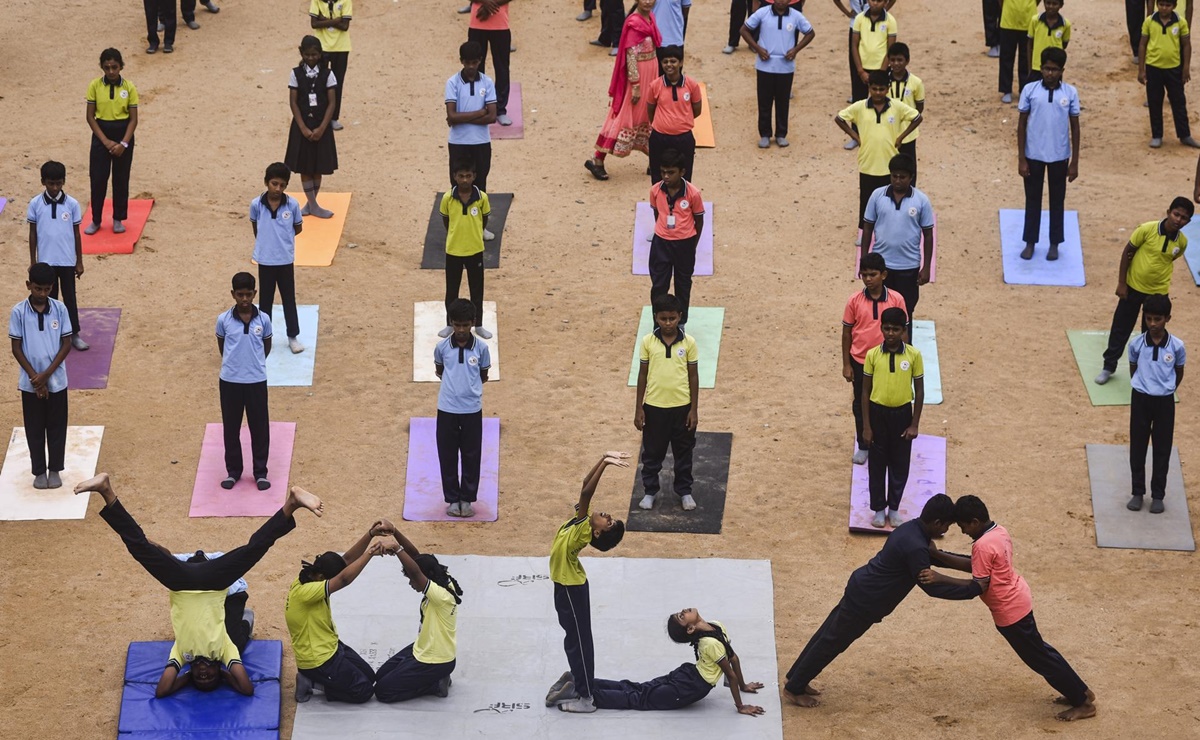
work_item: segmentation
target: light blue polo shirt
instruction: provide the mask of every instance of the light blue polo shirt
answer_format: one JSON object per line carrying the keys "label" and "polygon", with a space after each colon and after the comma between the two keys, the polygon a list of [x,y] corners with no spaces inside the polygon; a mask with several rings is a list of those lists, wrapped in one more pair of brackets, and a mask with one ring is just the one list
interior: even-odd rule
{"label": "light blue polo shirt", "polygon": [[[465,81],[459,72],[448,79],[445,88],[445,102],[456,102],[456,110],[461,113],[483,110],[487,104],[497,102],[496,90],[493,82],[486,74],[480,73],[475,81]],[[488,124],[457,124],[450,126],[448,142],[452,144],[475,145],[491,143]]]}
{"label": "light blue polo shirt", "polygon": [[466,347],[458,347],[451,336],[440,341],[434,351],[434,363],[443,368],[438,399],[438,410],[449,413],[462,414],[476,413],[482,411],[482,393],[483,383],[479,370],[489,369],[491,364],[490,352],[486,343],[472,335]]}
{"label": "light blue polo shirt", "polygon": [[82,221],[81,211],[78,201],[64,192],[60,192],[58,200],[52,200],[44,191],[30,201],[27,211],[27,222],[36,225],[38,261],[54,266],[76,266],[76,257],[74,230]]}
{"label": "light blue polo shirt", "polygon": [[656,0],[652,12],[661,35],[662,42],[659,48],[671,45],[683,46],[685,42],[685,25],[682,8],[692,6],[692,0]]}
{"label": "light blue polo shirt", "polygon": [[219,315],[216,322],[216,336],[225,340],[220,379],[227,382],[247,384],[259,383],[267,381],[264,341],[272,337],[272,325],[270,319],[252,305],[252,316],[249,322],[245,322],[239,317],[235,306]]}
{"label": "light blue polo shirt", "polygon": [[788,61],[784,58],[785,54],[797,44],[798,35],[807,34],[813,27],[802,14],[790,7],[785,15],[776,15],[772,5],[768,4],[762,7],[747,19],[746,26],[752,30],[759,30],[758,44],[769,52],[771,58],[766,62],[756,55],[755,60],[756,70],[768,73],[781,74],[790,74],[795,72],[795,60]]}
{"label": "light blue polo shirt", "polygon": [[850,0],[849,7],[852,13],[849,22],[849,26],[852,32],[854,26],[855,20],[858,15],[866,12],[869,8],[868,0]]}
{"label": "light blue polo shirt", "polygon": [[[10,317],[9,338],[21,340],[22,351],[35,371],[41,373],[49,367],[60,350],[62,338],[73,334],[72,325],[65,305],[56,299],[48,298],[47,310],[43,313],[37,311],[27,299],[13,306]],[[68,380],[64,361],[50,377],[47,384],[49,392],[56,393],[67,389]],[[34,394],[34,388],[27,373],[21,368],[19,378],[19,390]]]}
{"label": "light blue polo shirt", "polygon": [[889,270],[911,270],[920,268],[922,230],[934,226],[932,205],[926,195],[912,186],[908,195],[902,198],[898,205],[894,199],[891,185],[874,190],[864,212],[864,221],[874,224],[874,244],[872,251],[882,256]]}
{"label": "light blue polo shirt", "polygon": [[1131,379],[1133,389],[1144,394],[1154,396],[1169,396],[1174,394],[1176,389],[1176,368],[1185,366],[1186,354],[1184,342],[1168,332],[1161,344],[1154,345],[1147,332],[1134,338],[1130,343],[1128,349],[1128,358],[1131,365],[1136,364],[1136,370]]}
{"label": "light blue polo shirt", "polygon": [[1041,80],[1028,83],[1021,91],[1018,107],[1019,112],[1028,114],[1025,154],[1025,158],[1045,162],[1056,162],[1069,160],[1071,153],[1070,130],[1070,118],[1080,116],[1080,101],[1075,87],[1061,82],[1058,88],[1049,91]]}
{"label": "light blue polo shirt", "polygon": [[258,265],[275,266],[291,264],[295,262],[295,226],[302,225],[303,221],[300,207],[296,199],[286,194],[278,208],[272,212],[265,191],[260,197],[251,201],[249,215],[250,221],[258,226],[253,253],[253,259]]}

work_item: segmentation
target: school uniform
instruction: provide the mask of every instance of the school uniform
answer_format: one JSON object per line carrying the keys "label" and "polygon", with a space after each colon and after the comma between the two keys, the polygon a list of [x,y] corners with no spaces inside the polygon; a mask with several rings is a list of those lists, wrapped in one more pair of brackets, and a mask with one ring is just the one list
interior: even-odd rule
{"label": "school uniform", "polygon": [[139,96],[135,85],[122,76],[117,83],[111,84],[102,76],[91,80],[86,95],[87,104],[94,107],[94,118],[107,139],[127,145],[121,157],[114,157],[93,132],[89,156],[89,173],[91,190],[92,223],[101,224],[110,173],[112,181],[112,218],[122,222],[128,218],[129,183],[136,137],[124,140],[132,110],[138,107]]}
{"label": "school uniform", "polygon": [[643,404],[645,419],[642,432],[642,478],[644,493],[649,496],[657,495],[661,486],[659,475],[669,446],[674,458],[674,492],[681,497],[692,494],[693,477],[692,464],[696,436],[694,429],[688,430],[686,423],[692,401],[688,377],[689,368],[698,365],[698,351],[695,339],[680,324],[675,338],[669,345],[663,340],[659,326],[643,337],[639,345],[639,359],[642,366],[647,368],[647,381]]}
{"label": "school uniform", "polygon": [[851,98],[852,102],[868,98],[868,91],[867,84],[863,82],[858,74],[853,51],[855,47],[854,30],[857,17],[867,11],[869,7],[867,0],[848,0],[848,7],[852,14],[849,23],[847,51],[848,66],[851,85]]}
{"label": "school uniform", "polygon": [[663,49],[668,46],[679,46],[682,50],[685,45],[686,23],[683,8],[691,8],[692,0],[657,0],[651,12],[661,35],[661,42],[656,50],[659,62],[659,76],[665,74],[661,63]]}
{"label": "school uniform", "polygon": [[1060,14],[1053,23],[1048,21],[1044,12],[1031,21],[1028,34],[1028,42],[1031,47],[1030,74],[1025,83],[1042,80],[1041,65],[1042,52],[1048,48],[1066,49],[1071,37],[1071,22]]}
{"label": "school uniform", "polygon": [[[223,608],[225,632],[239,652],[244,651],[250,639],[251,624],[245,620],[245,611],[249,596],[247,583],[243,577],[238,579],[225,591]],[[172,557],[182,562],[201,562],[221,558],[225,553],[221,551],[207,552],[198,549],[195,553],[175,553]]]}
{"label": "school uniform", "polygon": [[841,110],[838,115],[842,120],[853,125],[859,135],[860,145],[857,149],[857,159],[859,170],[859,204],[858,219],[861,224],[869,198],[878,188],[890,185],[890,160],[899,152],[894,142],[912,122],[921,118],[921,114],[914,108],[900,101],[888,98],[881,110],[876,110],[868,99],[860,100]]}
{"label": "school uniform", "polygon": [[[340,116],[345,84],[345,78],[351,46],[350,33],[334,27],[311,29],[312,34],[320,40],[325,60],[338,83],[336,93],[336,100],[332,120],[340,120]],[[339,19],[352,20],[353,0],[311,0],[309,12],[310,17],[321,19]]]}
{"label": "school uniform", "polygon": [[[598,708],[649,711],[659,711],[680,709],[702,700],[716,685],[724,673],[718,664],[728,657],[728,652],[720,640],[712,637],[701,637],[696,646],[696,662],[683,664],[669,673],[646,682],[636,682],[628,680],[616,681],[596,678],[593,697]],[[728,634],[721,623],[714,621],[709,624],[719,630],[728,644]]]}
{"label": "school uniform", "polygon": [[[453,170],[456,163],[465,160],[473,163],[476,177],[474,183],[481,191],[487,192],[487,178],[490,171],[491,157],[491,139],[488,124],[461,123],[449,126],[448,153],[450,188],[456,187]],[[474,80],[465,80],[460,72],[448,78],[445,87],[445,103],[455,103],[457,113],[481,111],[494,102],[499,106],[496,88],[491,78],[480,72]]]}
{"label": "school uniform", "polygon": [[[1000,0],[982,0],[982,9],[985,43],[990,48],[997,47],[1000,45],[999,36],[999,27],[1001,12]],[[1138,21],[1140,22],[1140,13]]]}
{"label": "school uniform", "polygon": [[450,591],[428,579],[420,607],[420,628],[417,640],[386,661],[376,673],[375,697],[381,702],[388,703],[405,701],[421,696],[435,693],[441,680],[452,674],[456,664],[456,623],[457,601]]}
{"label": "school uniform", "polygon": [[[45,474],[47,469],[60,473],[64,468],[68,413],[67,387],[68,383],[65,362],[59,365],[46,381],[47,398],[38,398],[30,377],[23,367],[19,369],[18,387],[21,392],[24,425],[31,461],[31,472],[35,477]],[[15,305],[10,313],[9,338],[21,341],[21,350],[36,373],[42,373],[50,367],[61,348],[64,340],[73,335],[69,314],[64,304],[49,297],[45,310],[39,311],[27,299]]]}
{"label": "school uniform", "polygon": [[590,617],[590,596],[587,575],[579,559],[579,553],[591,543],[592,531],[590,522],[591,510],[580,513],[576,507],[575,516],[559,528],[553,541],[549,561],[550,574],[554,591],[554,604],[560,626],[564,631],[564,649],[575,690],[581,698],[594,696],[594,648]]}
{"label": "school uniform", "polygon": [[855,17],[852,24],[852,32],[859,35],[858,51],[861,64],[865,71],[879,70],[887,68],[887,50],[898,34],[898,23],[895,16],[885,11],[877,19],[864,10]]}
{"label": "school uniform", "polygon": [[484,275],[483,254],[484,250],[483,221],[491,213],[489,197],[478,187],[473,186],[472,193],[465,204],[458,196],[456,186],[443,195],[439,208],[441,215],[449,219],[449,226],[447,230],[445,278],[446,283],[445,304],[447,310],[446,325],[450,326],[449,307],[459,296],[463,270],[467,273],[470,300],[475,307],[475,326],[483,326]]}
{"label": "school uniform", "polygon": [[297,578],[290,586],[285,604],[285,618],[294,651],[297,671],[313,682],[322,686],[327,701],[359,704],[367,701],[373,696],[376,673],[356,651],[340,641],[331,613],[327,579],[303,583]]}
{"label": "school uniform", "polygon": [[1162,500],[1165,496],[1165,488],[1173,439],[1177,375],[1185,365],[1186,355],[1184,342],[1167,332],[1161,342],[1155,343],[1147,332],[1135,338],[1129,345],[1129,361],[1131,368],[1130,441],[1130,466],[1132,482],[1132,496],[1144,496],[1146,490],[1145,463],[1149,443],[1153,440],[1153,463],[1151,481],[1152,498]]}
{"label": "school uniform", "polygon": [[[785,138],[788,132],[789,99],[795,70],[795,61],[785,59],[786,53],[796,46],[801,35],[806,34],[813,30],[811,23],[799,12],[791,8],[783,15],[776,14],[773,5],[766,5],[753,13],[745,24],[748,29],[758,33],[758,44],[769,52],[770,57],[766,62],[756,55],[755,62],[757,83],[758,127],[760,137],[773,138]],[[774,130],[770,115],[774,106]]]}
{"label": "school uniform", "polygon": [[1146,18],[1142,25],[1141,36],[1148,39],[1145,63],[1146,87],[1150,118],[1152,138],[1162,138],[1163,132],[1162,108],[1164,93],[1170,101],[1176,134],[1181,139],[1189,137],[1190,133],[1182,71],[1181,42],[1191,34],[1187,22],[1176,11],[1165,24],[1156,13]]}
{"label": "school uniform", "polygon": [[922,256],[922,238],[925,229],[932,229],[934,223],[933,210],[927,195],[913,186],[897,202],[895,189],[890,185],[873,192],[864,211],[863,221],[873,225],[874,241],[871,251],[883,256],[888,272],[885,285],[903,296],[910,328],[920,296],[919,277]]}
{"label": "school uniform", "polygon": [[1103,369],[1114,372],[1136,323],[1144,301],[1148,295],[1168,295],[1174,264],[1185,252],[1188,246],[1187,237],[1181,232],[1172,236],[1167,233],[1164,220],[1156,222],[1152,221],[1141,225],[1131,234],[1129,243],[1137,248],[1126,273],[1127,297],[1119,298],[1113,314],[1108,344],[1103,356]]}
{"label": "school uniform", "polygon": [[915,380],[923,378],[923,359],[919,350],[909,344],[902,343],[900,349],[894,352],[886,350],[884,343],[871,349],[865,357],[863,374],[872,378],[869,414],[873,436],[868,459],[870,507],[875,513],[887,508],[894,512],[898,510],[909,475],[912,441],[902,437],[902,433],[912,424],[914,391],[912,385]]}
{"label": "school uniform", "polygon": [[259,310],[269,318],[272,314],[273,302],[277,285],[283,307],[288,338],[296,338],[300,333],[295,295],[295,272],[294,268],[296,227],[304,225],[301,210],[297,200],[285,193],[278,207],[272,209],[266,192],[250,202],[249,220],[258,227],[252,258],[258,264],[259,280]]}
{"label": "school uniform", "polygon": [[625,16],[625,11],[622,0],[600,0],[601,28],[597,40],[600,44],[615,49],[619,48],[620,37]]}
{"label": "school uniform", "polygon": [[468,41],[476,41],[480,46],[483,53],[479,70],[480,74],[485,71],[490,47],[494,68],[494,89],[498,115],[506,113],[510,95],[510,61],[512,37],[509,20],[509,4],[500,5],[496,13],[482,21],[477,15],[483,4],[473,1],[469,18]]}
{"label": "school uniform", "polygon": [[177,29],[176,0],[143,0],[143,5],[149,48],[157,50],[160,44],[158,32],[158,23],[162,23],[164,36],[162,40],[164,45],[168,47],[173,46]]}
{"label": "school uniform", "polygon": [[[476,501],[479,484],[482,448],[482,391],[491,363],[490,352],[486,343],[472,334],[464,347],[455,343],[453,335],[439,341],[434,351],[434,362],[441,379],[439,390],[436,429],[436,438],[444,499],[449,505],[457,502],[472,503]],[[461,479],[458,475],[461,457]]]}
{"label": "school uniform", "polygon": [[728,40],[727,45],[736,49],[740,44],[741,39],[740,30],[751,13],[752,4],[751,0],[730,0],[730,14]]}
{"label": "school uniform", "polygon": [[[910,72],[906,72],[905,78],[899,80],[889,75],[890,86],[889,97],[918,110],[918,104],[923,105],[925,98],[925,87],[921,78]],[[906,154],[911,157],[913,162],[912,185],[916,185],[918,180],[917,155],[916,147],[917,139],[920,135],[920,127],[911,133],[901,144],[897,153]]]}
{"label": "school uniform", "polygon": [[696,216],[703,217],[705,213],[701,191],[684,178],[678,192],[673,196],[661,181],[650,188],[650,205],[657,215],[648,261],[648,269],[651,279],[651,304],[657,296],[670,292],[672,276],[674,276],[674,294],[681,304],[680,326],[686,325],[698,242],[701,234],[696,227]]}
{"label": "school uniform", "polygon": [[[304,175],[330,175],[338,169],[338,159],[332,127],[327,127],[319,141],[314,142],[303,136],[296,121],[292,119],[284,162],[293,173]],[[297,103],[306,127],[313,130],[319,127],[323,121],[329,105],[328,90],[339,85],[336,75],[321,66],[312,69],[302,63],[290,72],[288,87],[297,91]]]}
{"label": "school uniform", "polygon": [[1064,82],[1052,89],[1039,80],[1025,85],[1021,91],[1017,111],[1028,116],[1027,121],[1024,154],[1028,163],[1029,175],[1023,179],[1025,194],[1025,216],[1022,240],[1028,244],[1035,244],[1039,241],[1042,207],[1042,182],[1048,183],[1050,220],[1049,239],[1054,246],[1064,241],[1064,220],[1065,198],[1069,161],[1072,154],[1071,119],[1079,117],[1081,109],[1079,97],[1075,87]]}
{"label": "school uniform", "polygon": [[27,209],[27,221],[35,226],[37,235],[37,262],[43,262],[55,268],[56,279],[50,294],[52,298],[59,298],[60,290],[63,302],[67,308],[74,334],[78,335],[81,330],[77,305],[75,268],[77,263],[75,243],[75,234],[82,220],[82,212],[77,200],[61,191],[56,200],[44,192],[31,200]]}
{"label": "school uniform", "polygon": [[693,132],[695,121],[692,108],[695,103],[702,102],[700,84],[694,79],[682,74],[677,83],[671,83],[663,74],[649,81],[645,95],[647,103],[656,106],[649,139],[650,176],[652,183],[660,180],[662,154],[669,149],[675,149],[683,158],[684,179],[691,180],[696,146]]}
{"label": "school uniform", "polygon": [[885,284],[878,298],[872,297],[867,289],[860,290],[850,296],[843,312],[842,325],[851,329],[850,361],[853,373],[852,388],[852,410],[855,422],[857,449],[866,451],[868,447],[863,437],[863,413],[862,402],[863,370],[866,354],[871,348],[880,345],[883,341],[880,318],[885,309],[895,307],[909,313],[904,296],[898,291],[889,289]]}
{"label": "school uniform", "polygon": [[1029,74],[1028,31],[1030,23],[1037,15],[1037,0],[1003,0],[1000,17],[999,34],[999,44],[1000,48],[998,90],[1002,94],[1011,94],[1014,79],[1013,74],[1014,57],[1017,65],[1018,80],[1026,80]]}
{"label": "school uniform", "polygon": [[265,344],[272,336],[273,331],[269,316],[251,305],[251,318],[244,322],[235,306],[218,316],[216,323],[216,336],[224,342],[219,384],[227,476],[240,479],[244,464],[240,439],[240,431],[244,414],[251,440],[253,475],[256,480],[267,478],[270,440]]}

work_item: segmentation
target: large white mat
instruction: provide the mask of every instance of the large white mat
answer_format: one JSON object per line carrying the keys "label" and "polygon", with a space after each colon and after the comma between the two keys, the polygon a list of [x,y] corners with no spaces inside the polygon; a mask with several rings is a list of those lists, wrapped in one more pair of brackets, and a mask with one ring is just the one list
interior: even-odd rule
{"label": "large white mat", "polygon": [[0,520],[84,519],[89,497],[85,495],[73,495],[74,485],[95,476],[104,426],[68,426],[66,445],[65,467],[61,474],[62,488],[39,490],[33,488],[29,448],[26,441],[24,427],[13,428],[0,477]]}
{"label": "large white mat", "polygon": [[[297,706],[293,740],[347,737],[386,739],[483,737],[558,740],[632,740],[636,738],[687,738],[691,740],[783,740],[773,619],[773,587],[769,560],[583,558],[589,576],[597,677],[646,681],[695,659],[690,646],[674,644],[664,632],[668,615],[689,606],[724,624],[739,655],[746,680],[765,683],[760,693],[743,695],[746,701],[765,707],[766,714],[756,718],[737,714],[727,688],[719,684],[704,700],[685,709],[666,712],[601,710],[589,715],[571,715],[544,706],[545,693],[567,668],[546,557],[441,556],[465,592],[458,616],[458,658],[449,698],[426,697],[389,706],[373,701],[361,706],[328,703],[320,696]],[[396,559],[373,560],[354,584],[332,596],[333,613],[341,638],[376,667],[416,638],[420,596],[409,588]]]}
{"label": "large white mat", "polygon": [[[445,305],[443,301],[424,301],[414,303],[413,362],[413,382],[440,382],[436,374],[433,359],[434,350],[441,340],[436,333],[445,327]],[[489,349],[492,362],[488,377],[489,383],[500,380],[500,359],[499,342],[501,335],[498,325],[496,304],[492,301],[484,301],[484,327],[493,333],[492,339],[484,340]]]}

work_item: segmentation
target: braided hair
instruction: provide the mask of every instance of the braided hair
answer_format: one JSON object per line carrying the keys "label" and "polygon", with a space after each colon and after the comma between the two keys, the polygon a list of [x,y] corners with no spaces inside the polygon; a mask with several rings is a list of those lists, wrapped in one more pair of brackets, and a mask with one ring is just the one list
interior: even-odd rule
{"label": "braided hair", "polygon": [[456,604],[462,604],[461,596],[463,591],[457,581],[448,573],[448,568],[440,563],[434,555],[428,554],[422,554],[413,559],[426,578],[445,589],[454,597]]}
{"label": "braided hair", "polygon": [[338,575],[347,565],[343,556],[333,551],[327,551],[319,556],[312,562],[302,560],[302,568],[297,579],[303,584],[319,580],[328,580]]}
{"label": "braided hair", "polygon": [[734,657],[736,653],[720,628],[689,633],[686,627],[677,621],[673,613],[667,620],[667,634],[675,642],[681,644],[691,644],[696,658],[699,659],[699,641],[704,638],[712,638],[717,640],[725,649],[727,657]]}

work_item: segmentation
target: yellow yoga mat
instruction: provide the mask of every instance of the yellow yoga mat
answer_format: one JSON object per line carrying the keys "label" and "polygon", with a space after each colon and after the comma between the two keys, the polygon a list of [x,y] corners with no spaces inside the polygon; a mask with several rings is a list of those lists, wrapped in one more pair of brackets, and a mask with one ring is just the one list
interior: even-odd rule
{"label": "yellow yoga mat", "polygon": [[[322,207],[333,212],[334,216],[328,219],[321,219],[306,215],[303,219],[303,230],[296,240],[295,266],[330,266],[339,245],[352,193],[322,192],[318,200]],[[303,193],[288,193],[303,206],[305,199]]]}
{"label": "yellow yoga mat", "polygon": [[702,105],[701,115],[695,119],[693,131],[697,147],[710,148],[715,148],[715,139],[711,114],[712,108],[706,84],[700,81]]}

